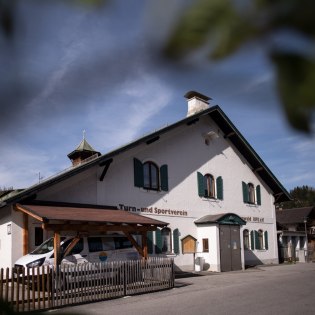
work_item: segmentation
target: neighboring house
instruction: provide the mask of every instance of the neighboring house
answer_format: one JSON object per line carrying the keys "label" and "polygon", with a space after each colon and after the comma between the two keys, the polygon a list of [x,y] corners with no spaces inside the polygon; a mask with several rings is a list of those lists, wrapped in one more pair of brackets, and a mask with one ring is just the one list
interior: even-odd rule
{"label": "neighboring house", "polygon": [[[94,223],[96,219],[90,208],[111,209],[115,208],[160,221],[151,224],[158,226],[168,223],[167,227],[146,233],[149,255],[161,255],[174,258],[176,266],[183,270],[193,270],[196,262],[204,261],[203,270],[223,271],[244,269],[246,265],[278,263],[278,256],[275,203],[290,200],[289,194],[225,114],[219,106],[209,107],[209,98],[192,90],[185,95],[188,100],[188,113],[186,118],[143,137],[101,156],[86,143],[81,143],[78,148],[69,155],[74,164],[72,168],[25,190],[14,196],[2,199],[0,206],[0,267],[12,266],[15,260],[52,234],[46,223],[62,217],[63,212],[68,214],[66,222],[81,220],[77,213],[91,213],[90,221]],[[91,153],[81,158],[84,148]],[[103,228],[108,227],[111,221],[106,221]],[[126,226],[121,216],[121,227]],[[85,227],[92,227],[89,222],[85,222]],[[73,218],[68,217],[73,210]]]}
{"label": "neighboring house", "polygon": [[279,257],[280,262],[289,261],[296,261],[305,262],[306,259],[313,259],[313,254],[315,246],[315,207],[302,207],[304,208],[280,209],[276,211],[278,235]]}

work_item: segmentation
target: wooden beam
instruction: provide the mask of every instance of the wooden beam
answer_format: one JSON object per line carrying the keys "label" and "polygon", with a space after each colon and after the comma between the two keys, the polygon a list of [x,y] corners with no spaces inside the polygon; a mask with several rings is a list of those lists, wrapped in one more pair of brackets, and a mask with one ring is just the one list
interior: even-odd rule
{"label": "wooden beam", "polygon": [[144,256],[144,254],[142,249],[136,241],[132,236],[132,235],[129,234],[131,233],[125,232],[124,233],[129,240],[139,253],[143,258]]}
{"label": "wooden beam", "polygon": [[147,259],[148,257],[148,253],[147,238],[147,234],[146,232],[142,232],[142,245],[143,255],[144,259]]}
{"label": "wooden beam", "polygon": [[69,254],[76,244],[80,241],[80,237],[78,236],[76,236],[76,237],[72,239],[72,240],[65,250],[64,255],[63,253],[63,257],[65,257]]}
{"label": "wooden beam", "polygon": [[262,167],[258,167],[256,168],[252,171],[257,172],[261,171],[265,168]]}
{"label": "wooden beam", "polygon": [[60,243],[60,233],[59,231],[55,231],[54,234],[54,266],[57,267],[60,265],[61,261]]}
{"label": "wooden beam", "polygon": [[100,181],[104,181],[103,180],[108,170],[111,163],[112,163],[113,159],[108,159],[110,160],[107,160],[101,175],[100,177]]}
{"label": "wooden beam", "polygon": [[233,130],[232,132],[228,133],[229,134],[224,135],[224,138],[228,138],[236,134]]}
{"label": "wooden beam", "polygon": [[41,222],[44,222],[45,220],[45,218],[43,218],[37,215],[26,209],[19,204],[15,204],[14,207],[15,210],[21,211]]}
{"label": "wooden beam", "polygon": [[28,220],[28,215],[25,213],[23,213],[23,229],[22,233],[23,243],[23,255],[24,255],[28,254],[29,250],[29,237]]}
{"label": "wooden beam", "polygon": [[98,232],[105,231],[103,232],[110,231],[134,232],[153,231],[154,231],[158,228],[154,226],[141,226],[119,225],[102,225],[80,224],[52,224],[44,223],[43,225],[42,223],[42,228],[49,231],[68,231],[87,232],[89,231],[94,232],[92,231]]}

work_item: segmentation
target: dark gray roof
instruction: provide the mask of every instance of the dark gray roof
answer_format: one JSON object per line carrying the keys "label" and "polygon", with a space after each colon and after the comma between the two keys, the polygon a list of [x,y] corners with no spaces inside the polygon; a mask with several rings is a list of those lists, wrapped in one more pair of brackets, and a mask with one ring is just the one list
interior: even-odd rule
{"label": "dark gray roof", "polygon": [[290,195],[246,140],[218,105],[217,105],[185,118],[171,125],[162,128],[152,133],[140,138],[117,149],[101,156],[86,163],[70,169],[69,170],[29,188],[11,198],[6,199],[5,202],[0,203],[0,207],[10,203],[18,202],[23,199],[31,196],[51,185],[61,181],[96,165],[103,167],[107,162],[111,162],[113,158],[119,154],[144,143],[148,144],[159,140],[160,136],[182,125],[190,126],[199,121],[200,117],[206,116],[210,116],[222,131],[225,136],[244,157],[252,168],[252,170],[258,174],[266,184],[270,187],[277,202],[289,201],[291,199]]}
{"label": "dark gray roof", "polygon": [[205,224],[219,223],[234,224],[238,224],[245,225],[246,223],[243,219],[236,214],[234,213],[222,213],[218,214],[212,215],[207,215],[202,217],[194,222],[194,223],[198,225]]}
{"label": "dark gray roof", "polygon": [[315,219],[315,210],[314,212],[315,207],[305,207],[301,208],[297,208],[278,210],[276,212],[276,221],[282,225],[289,224],[294,224],[303,223],[305,218],[306,218],[310,219],[308,220]]}

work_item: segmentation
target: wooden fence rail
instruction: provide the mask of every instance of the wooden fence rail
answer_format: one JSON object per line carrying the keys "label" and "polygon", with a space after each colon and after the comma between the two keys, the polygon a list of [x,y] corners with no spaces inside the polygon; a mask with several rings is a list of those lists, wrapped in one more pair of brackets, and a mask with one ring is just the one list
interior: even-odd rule
{"label": "wooden fence rail", "polygon": [[63,265],[56,268],[49,266],[21,269],[12,268],[0,269],[0,300],[9,303],[12,309],[18,312],[51,309],[56,307],[109,299],[125,296],[150,292],[173,288],[174,286],[174,264],[172,259],[166,258],[150,258],[147,260],[141,260],[95,263],[72,265]]}

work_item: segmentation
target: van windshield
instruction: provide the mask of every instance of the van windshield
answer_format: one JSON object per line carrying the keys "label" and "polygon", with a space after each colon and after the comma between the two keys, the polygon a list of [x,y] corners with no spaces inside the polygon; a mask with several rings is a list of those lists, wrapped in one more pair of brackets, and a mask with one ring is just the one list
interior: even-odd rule
{"label": "van windshield", "polygon": [[53,250],[54,248],[54,241],[53,237],[47,240],[38,247],[33,251],[30,253],[33,254],[37,255],[41,254],[45,254]]}
{"label": "van windshield", "polygon": [[[39,255],[41,254],[45,254],[51,252],[54,248],[54,237],[50,238],[43,243],[33,251],[29,254]],[[64,237],[62,237],[61,240],[62,241],[66,238]]]}

